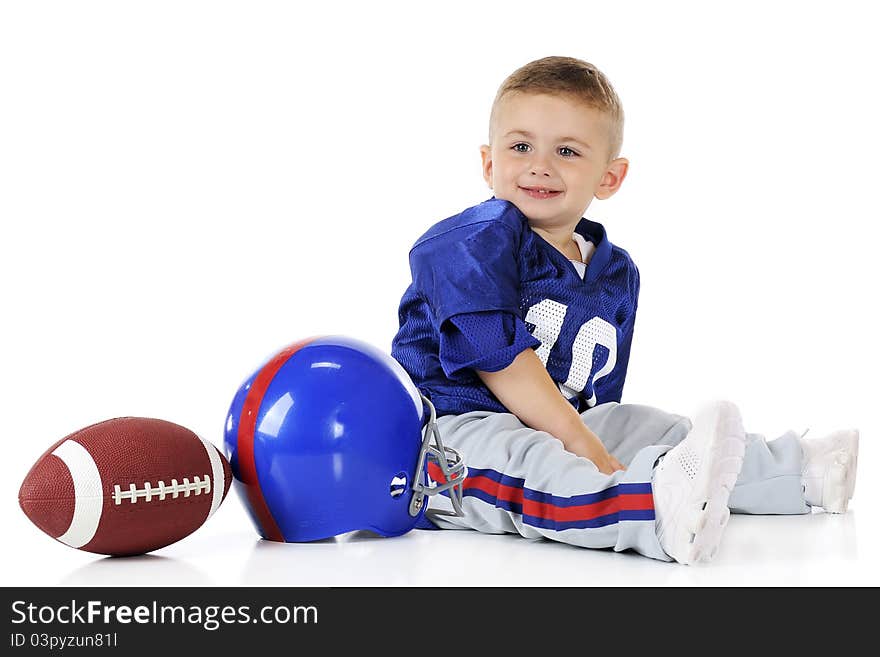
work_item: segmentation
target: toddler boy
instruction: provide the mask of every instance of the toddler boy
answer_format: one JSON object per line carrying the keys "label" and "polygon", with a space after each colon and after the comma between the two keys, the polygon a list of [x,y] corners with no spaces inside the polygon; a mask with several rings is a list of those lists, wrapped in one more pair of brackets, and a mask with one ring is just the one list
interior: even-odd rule
{"label": "toddler boy", "polygon": [[[603,74],[588,62],[566,57],[548,57],[527,64],[508,77],[498,91],[490,116],[489,144],[481,146],[483,176],[495,196],[434,225],[409,252],[413,280],[402,299],[392,353],[436,408],[444,444],[458,450],[469,469],[464,486],[464,517],[432,516],[433,525],[443,528],[469,528],[490,533],[514,532],[594,548],[632,549],[652,558],[690,563],[710,560],[716,552],[730,512],[783,514],[808,513],[814,505],[842,514],[854,490],[859,432],[843,431],[808,441],[790,432],[772,441],[744,431],[737,407],[728,401],[711,404],[692,420],[643,405],[620,404],[630,351],[639,290],[639,272],[627,252],[610,242],[603,226],[582,217],[593,198],[606,199],[619,191],[630,163],[622,157],[623,111],[616,93]],[[450,510],[449,500],[437,496],[431,507]]]}

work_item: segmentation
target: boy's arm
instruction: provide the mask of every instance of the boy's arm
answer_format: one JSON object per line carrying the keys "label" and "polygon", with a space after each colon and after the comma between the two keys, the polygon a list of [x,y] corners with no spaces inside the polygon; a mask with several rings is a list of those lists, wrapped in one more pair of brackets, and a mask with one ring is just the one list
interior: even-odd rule
{"label": "boy's arm", "polygon": [[602,472],[607,474],[625,469],[615,458],[610,455],[600,440],[583,422],[577,411],[562,395],[533,349],[524,349],[507,368],[494,372],[476,371],[479,377],[505,407],[525,424],[536,430],[547,432],[561,441],[566,450],[589,459]]}

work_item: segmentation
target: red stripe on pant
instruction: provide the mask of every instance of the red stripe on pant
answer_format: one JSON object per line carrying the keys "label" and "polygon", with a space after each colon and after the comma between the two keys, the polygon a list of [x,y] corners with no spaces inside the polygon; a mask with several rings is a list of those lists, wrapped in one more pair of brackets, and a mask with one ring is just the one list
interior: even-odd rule
{"label": "red stripe on pant", "polygon": [[[560,522],[569,522],[589,520],[623,511],[638,510],[650,510],[654,508],[652,495],[648,493],[612,493],[612,497],[592,503],[573,506],[561,506],[524,498],[524,488],[504,485],[486,476],[475,476],[466,478],[463,486],[464,490],[477,489],[493,497],[497,500],[520,505],[524,515]],[[439,467],[431,463],[428,468],[432,479],[441,483],[446,482]]]}

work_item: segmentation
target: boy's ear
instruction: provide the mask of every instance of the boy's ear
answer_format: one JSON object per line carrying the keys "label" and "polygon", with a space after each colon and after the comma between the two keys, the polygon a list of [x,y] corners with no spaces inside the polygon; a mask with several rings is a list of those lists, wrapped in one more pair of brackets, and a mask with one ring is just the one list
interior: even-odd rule
{"label": "boy's ear", "polygon": [[600,182],[599,186],[594,195],[597,199],[602,200],[609,198],[617,192],[626,176],[628,171],[629,163],[627,159],[623,158],[618,158],[610,162]]}
{"label": "boy's ear", "polygon": [[482,162],[482,171],[484,179],[490,188],[493,188],[492,162],[491,155],[491,147],[485,144],[480,146],[480,151]]}

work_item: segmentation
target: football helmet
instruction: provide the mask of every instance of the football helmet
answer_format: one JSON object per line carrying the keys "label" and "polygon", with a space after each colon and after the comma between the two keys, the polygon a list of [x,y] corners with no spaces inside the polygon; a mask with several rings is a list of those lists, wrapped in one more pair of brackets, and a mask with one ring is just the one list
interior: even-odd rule
{"label": "football helmet", "polygon": [[[428,496],[447,493],[455,510],[444,514],[463,515],[461,504],[466,468],[456,450],[443,446],[436,424],[434,407],[419,392],[404,369],[391,356],[366,343],[344,336],[309,338],[278,351],[242,384],[231,404],[225,427],[225,445],[236,487],[259,534],[266,539],[287,542],[314,541],[357,530],[368,530],[384,536],[398,536],[414,528],[426,513]],[[429,463],[437,481],[428,476]],[[434,509],[428,515],[445,513]]]}

